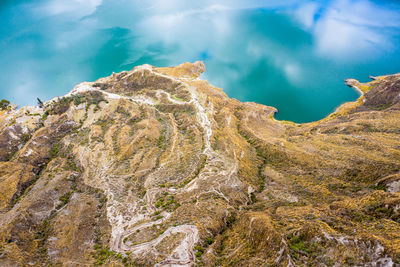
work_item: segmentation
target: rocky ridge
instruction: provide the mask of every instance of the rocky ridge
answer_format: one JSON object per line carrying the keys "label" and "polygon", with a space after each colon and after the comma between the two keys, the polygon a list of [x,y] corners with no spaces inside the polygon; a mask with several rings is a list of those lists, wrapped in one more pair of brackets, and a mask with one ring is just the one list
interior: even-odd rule
{"label": "rocky ridge", "polygon": [[48,101],[43,107],[8,108],[0,112],[0,266],[45,266],[49,265],[80,266],[104,265],[111,266],[256,266],[291,266],[311,264],[319,266],[393,266],[400,263],[400,175],[400,75],[375,77],[372,82],[363,84],[349,79],[346,83],[363,93],[356,102],[346,103],[325,119],[313,123],[299,124],[275,120],[273,116],[277,109],[254,103],[241,103],[198,77],[206,69],[201,61],[168,68],[158,68],[145,65],[88,83],[81,83],[65,96]]}

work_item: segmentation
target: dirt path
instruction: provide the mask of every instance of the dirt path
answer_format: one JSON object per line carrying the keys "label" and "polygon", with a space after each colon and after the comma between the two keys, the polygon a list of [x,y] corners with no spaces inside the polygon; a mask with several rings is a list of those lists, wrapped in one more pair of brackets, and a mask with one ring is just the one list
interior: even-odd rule
{"label": "dirt path", "polygon": [[[155,221],[151,221],[152,214],[157,210],[154,206],[153,202],[155,197],[158,193],[167,191],[174,194],[192,190],[196,187],[197,181],[204,179],[204,180],[211,176],[219,175],[230,178],[237,170],[237,163],[230,164],[212,149],[211,144],[211,138],[213,133],[212,126],[212,121],[208,118],[208,113],[212,113],[213,108],[211,105],[206,108],[200,103],[200,97],[196,88],[181,80],[177,80],[191,92],[191,99],[188,101],[182,101],[174,98],[167,92],[161,90],[157,91],[156,96],[163,94],[167,96],[169,102],[179,105],[183,105],[192,104],[196,110],[197,123],[203,128],[204,136],[203,135],[204,148],[202,152],[206,157],[206,163],[202,172],[192,181],[183,188],[176,189],[162,188],[150,188],[156,178],[157,172],[162,170],[163,166],[149,174],[144,185],[147,189],[145,196],[146,202],[146,213],[139,213],[138,203],[121,203],[115,196],[113,188],[113,177],[110,177],[107,173],[113,163],[103,168],[98,175],[103,178],[105,185],[105,192],[108,198],[107,207],[107,215],[112,227],[111,250],[123,253],[130,252],[137,255],[151,251],[156,253],[155,248],[162,240],[171,235],[182,232],[185,236],[173,252],[164,260],[156,265],[159,266],[173,265],[178,266],[191,266],[195,260],[193,248],[195,244],[199,240],[199,236],[197,227],[193,225],[181,225],[168,228],[165,232],[151,241],[135,245],[129,245],[123,242],[123,240],[139,230],[156,225],[162,224],[170,218],[171,214],[164,211],[161,215],[164,217]],[[71,95],[86,91],[97,91],[102,93],[109,99],[126,99],[131,100],[138,104],[154,106],[156,101],[145,96],[128,97],[111,93],[92,87],[93,83],[82,83],[76,87],[68,94]],[[177,79],[154,72],[145,66],[132,71],[135,72],[143,69],[148,69],[155,75],[161,76],[176,81]],[[222,193],[217,185],[212,191],[217,194],[229,202],[229,198]],[[236,181],[223,181],[226,182],[238,182]],[[176,134],[172,138],[177,139]],[[173,140],[174,145],[177,140]]]}

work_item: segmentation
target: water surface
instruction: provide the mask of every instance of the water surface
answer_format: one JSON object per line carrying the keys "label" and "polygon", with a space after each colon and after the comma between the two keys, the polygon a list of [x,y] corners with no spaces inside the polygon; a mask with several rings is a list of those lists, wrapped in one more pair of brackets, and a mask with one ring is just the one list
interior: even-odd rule
{"label": "water surface", "polygon": [[89,81],[145,63],[158,66],[169,66],[188,61],[204,60],[207,67],[204,77],[213,84],[224,89],[229,96],[244,101],[252,101],[276,107],[279,111],[276,118],[298,122],[314,121],[324,117],[343,102],[355,100],[358,94],[343,84],[344,78],[356,78],[366,82],[368,75],[378,75],[400,72],[400,3],[396,1],[374,1],[360,0],[316,1],[302,0],[272,1],[248,0],[234,1],[136,0],[24,0],[20,1],[0,1],[0,98],[6,98],[20,105],[35,104],[37,96],[44,100],[67,93],[76,84],[83,81]]}

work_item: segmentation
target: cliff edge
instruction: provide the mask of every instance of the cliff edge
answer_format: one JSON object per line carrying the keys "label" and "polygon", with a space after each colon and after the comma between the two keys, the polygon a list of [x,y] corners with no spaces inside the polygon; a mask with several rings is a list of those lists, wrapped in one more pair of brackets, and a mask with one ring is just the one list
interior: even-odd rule
{"label": "cliff edge", "polygon": [[145,65],[91,82],[81,83],[65,96],[48,101],[41,107],[6,108],[0,112],[0,266],[44,266],[51,265],[74,266],[100,265],[113,266],[291,266],[313,264],[321,266],[392,266],[400,263],[400,75],[380,76],[368,84],[348,79],[347,83],[363,92],[356,102],[346,103],[322,121],[302,124],[274,120],[275,108],[253,103],[241,103],[198,77],[206,69],[201,61],[168,68],[161,68]]}

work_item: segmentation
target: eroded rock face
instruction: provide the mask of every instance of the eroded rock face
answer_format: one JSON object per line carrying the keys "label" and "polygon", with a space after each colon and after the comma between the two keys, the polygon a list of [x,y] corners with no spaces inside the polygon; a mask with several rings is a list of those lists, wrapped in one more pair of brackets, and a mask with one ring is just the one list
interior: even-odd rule
{"label": "eroded rock face", "polygon": [[227,97],[223,91],[198,78],[205,69],[202,61],[170,68],[157,68],[146,65],[89,83],[80,84],[64,97],[47,102],[43,109],[30,107],[0,112],[0,194],[0,265],[8,266],[61,264],[67,266],[102,264],[117,266],[180,266],[201,265],[212,266],[301,265],[311,263],[327,265],[389,266],[399,262],[400,242],[398,175],[400,168],[400,149],[399,142],[400,116],[398,94],[400,76],[384,76],[364,85],[352,80],[350,85],[359,87],[365,93],[357,102],[345,104],[324,120],[303,124],[276,121],[273,116],[277,109],[253,103],[243,103]]}
{"label": "eroded rock face", "polygon": [[32,170],[34,168],[30,165],[14,162],[0,162],[0,211],[5,210],[14,199],[27,187],[26,185],[33,181],[36,178]]}
{"label": "eroded rock face", "polygon": [[380,110],[388,108],[400,109],[400,75],[391,75],[393,76],[388,76],[384,78],[377,83],[373,85],[372,84],[373,88],[366,93],[364,106],[370,109],[375,109]]}

